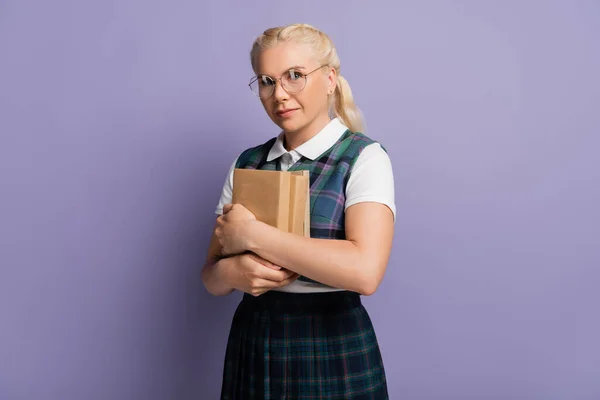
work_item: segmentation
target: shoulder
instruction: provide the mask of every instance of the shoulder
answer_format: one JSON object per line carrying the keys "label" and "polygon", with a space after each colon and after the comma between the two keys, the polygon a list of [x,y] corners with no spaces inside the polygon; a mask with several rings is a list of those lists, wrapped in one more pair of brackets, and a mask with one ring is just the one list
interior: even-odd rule
{"label": "shoulder", "polygon": [[348,130],[342,139],[352,143],[357,149],[351,173],[352,173],[365,168],[372,172],[376,172],[376,167],[381,167],[391,170],[391,161],[387,151],[383,144],[376,140],[361,132],[349,132]]}
{"label": "shoulder", "polygon": [[346,208],[354,204],[362,202],[379,202],[389,207],[394,215],[394,219],[396,214],[395,199],[395,190],[394,175],[391,160],[386,149],[379,142],[373,141],[365,146],[356,158],[349,175],[349,179],[346,188]]}
{"label": "shoulder", "polygon": [[362,150],[366,147],[377,142],[365,134],[360,132],[353,132],[348,129],[340,139],[341,144],[349,147],[351,146]]}
{"label": "shoulder", "polygon": [[355,182],[361,182],[361,186],[369,184],[385,185],[393,187],[394,185],[392,160],[386,150],[379,142],[374,142],[364,147],[356,159],[352,166],[349,179]]}
{"label": "shoulder", "polygon": [[367,163],[374,163],[372,162],[381,163],[387,163],[391,164],[390,157],[385,147],[380,143],[376,141],[373,141],[368,144],[362,148],[362,150],[358,156],[355,164],[361,165]]}
{"label": "shoulder", "polygon": [[[367,150],[368,157],[377,156],[385,156],[386,151],[384,147],[375,140],[364,134],[365,133],[348,131],[340,138],[339,145],[339,151],[347,157],[351,158],[351,166],[360,158],[363,158],[362,153]],[[382,151],[385,154],[381,154]]]}

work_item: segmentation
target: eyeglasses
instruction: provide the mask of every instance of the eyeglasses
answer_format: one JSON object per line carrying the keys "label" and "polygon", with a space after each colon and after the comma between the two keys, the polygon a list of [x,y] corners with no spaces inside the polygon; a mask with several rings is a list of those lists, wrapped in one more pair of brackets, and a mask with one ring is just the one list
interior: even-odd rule
{"label": "eyeglasses", "polygon": [[294,94],[300,92],[305,88],[307,81],[307,76],[328,65],[321,65],[321,66],[305,74],[294,69],[291,69],[282,74],[280,78],[273,78],[267,75],[258,75],[252,78],[249,84],[249,86],[252,92],[262,99],[268,98],[272,96],[275,90],[277,81],[279,81],[284,90],[290,94]]}

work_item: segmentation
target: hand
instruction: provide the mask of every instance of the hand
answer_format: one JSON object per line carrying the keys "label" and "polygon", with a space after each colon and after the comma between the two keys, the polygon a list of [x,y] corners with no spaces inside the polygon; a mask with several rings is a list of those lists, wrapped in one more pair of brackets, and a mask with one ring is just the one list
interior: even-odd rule
{"label": "hand", "polygon": [[222,248],[222,255],[226,256],[242,253],[249,249],[249,222],[256,221],[256,218],[250,211],[240,204],[226,204],[223,210],[224,214],[217,218],[217,225],[215,229],[215,233]]}
{"label": "hand", "polygon": [[244,254],[222,259],[218,262],[220,264],[218,269],[223,272],[222,279],[232,288],[250,294],[254,296],[258,296],[270,290],[288,285],[298,278],[298,274],[275,265],[253,253],[244,253]]}

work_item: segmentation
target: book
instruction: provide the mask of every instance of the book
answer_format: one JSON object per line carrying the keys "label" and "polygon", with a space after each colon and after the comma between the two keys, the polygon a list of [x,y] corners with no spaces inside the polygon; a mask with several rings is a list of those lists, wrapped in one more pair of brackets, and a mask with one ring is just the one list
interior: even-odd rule
{"label": "book", "polygon": [[284,231],[310,237],[310,192],[309,171],[278,171],[247,169],[234,169],[232,204],[241,204],[254,214],[258,220]]}
{"label": "book", "polygon": [[292,171],[291,173],[290,208],[290,216],[289,231],[303,236],[310,237],[310,174],[308,170]]}

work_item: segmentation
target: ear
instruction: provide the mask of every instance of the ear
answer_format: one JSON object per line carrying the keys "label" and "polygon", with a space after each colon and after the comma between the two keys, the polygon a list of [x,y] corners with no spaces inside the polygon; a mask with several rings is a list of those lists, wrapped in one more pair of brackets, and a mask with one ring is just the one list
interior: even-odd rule
{"label": "ear", "polygon": [[336,71],[333,67],[329,69],[327,77],[328,79],[328,94],[333,94],[335,91],[337,84],[337,73]]}

